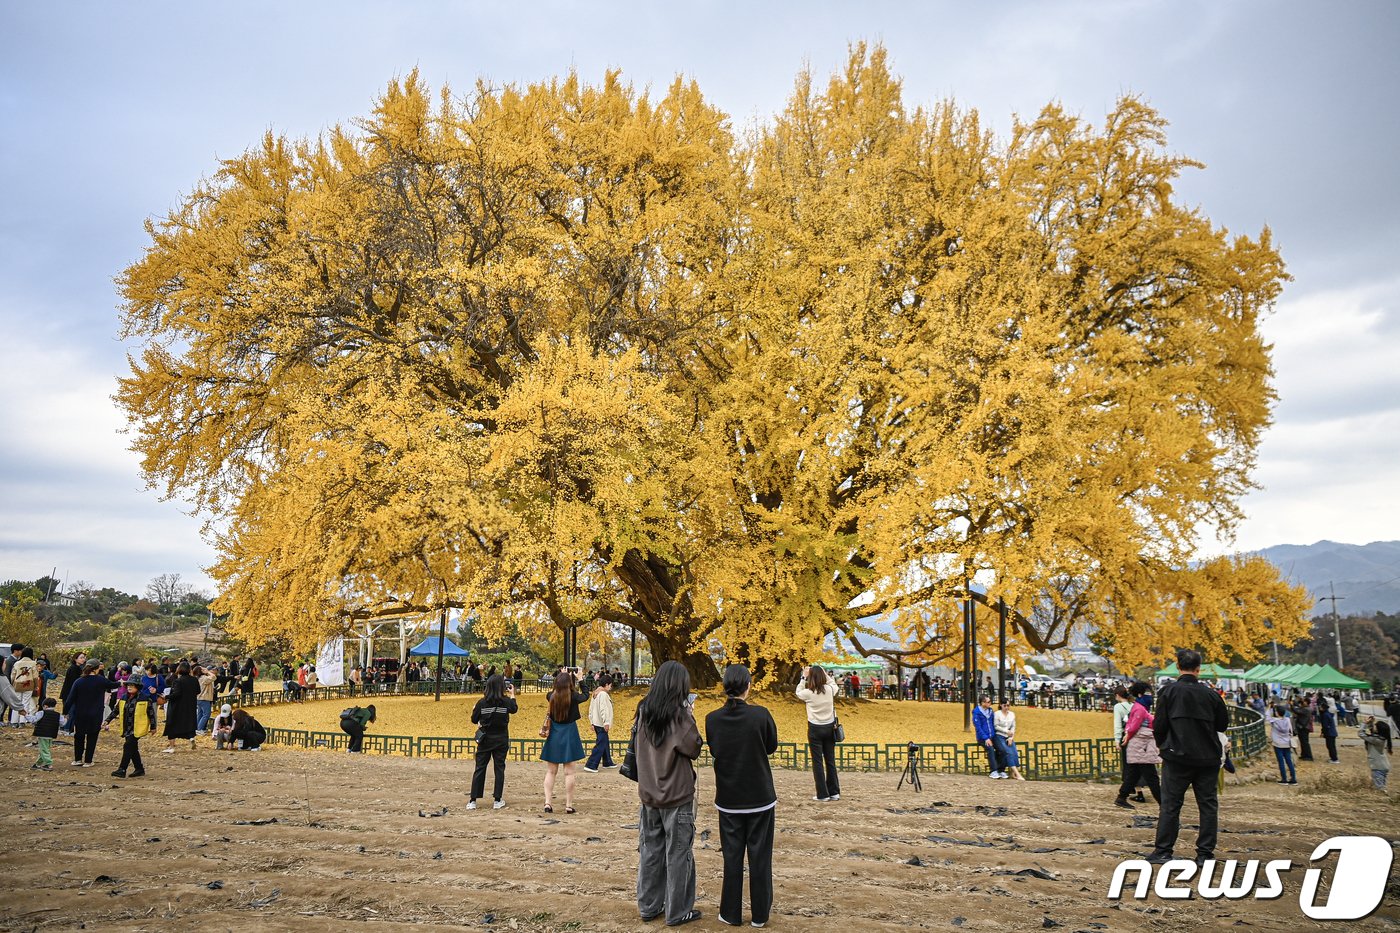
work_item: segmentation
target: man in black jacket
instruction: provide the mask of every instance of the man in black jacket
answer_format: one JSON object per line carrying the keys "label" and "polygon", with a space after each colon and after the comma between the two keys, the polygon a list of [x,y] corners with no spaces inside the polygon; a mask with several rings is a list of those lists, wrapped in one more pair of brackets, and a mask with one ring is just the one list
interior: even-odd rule
{"label": "man in black jacket", "polygon": [[716,787],[715,804],[719,814],[719,827],[724,870],[719,915],[723,924],[736,926],[741,923],[744,859],[748,854],[752,926],[763,927],[769,919],[773,894],[771,860],[774,839],[776,796],[768,758],[777,750],[778,738],[775,722],[766,708],[747,704],[752,679],[746,666],[736,664],[726,667],[722,682],[728,698],[725,706],[707,715],[705,731],[713,759]]}
{"label": "man in black jacket", "polygon": [[1217,782],[1223,751],[1218,734],[1226,732],[1229,722],[1225,703],[1214,690],[1199,682],[1198,676],[1202,660],[1200,653],[1188,648],[1176,652],[1180,679],[1160,689],[1153,727],[1154,738],[1163,760],[1160,810],[1154,850],[1147,861],[1159,864],[1171,860],[1180,827],[1180,813],[1187,787],[1193,788],[1199,812],[1199,831],[1196,846],[1196,861],[1200,863],[1213,858],[1217,837],[1218,811]]}

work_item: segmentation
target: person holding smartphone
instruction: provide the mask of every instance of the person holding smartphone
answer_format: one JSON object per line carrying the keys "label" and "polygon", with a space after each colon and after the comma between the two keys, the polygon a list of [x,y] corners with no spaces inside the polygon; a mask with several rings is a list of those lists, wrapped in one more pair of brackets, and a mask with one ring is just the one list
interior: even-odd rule
{"label": "person holding smartphone", "polygon": [[514,685],[498,674],[487,679],[484,693],[474,706],[470,720],[479,726],[476,749],[475,766],[467,809],[477,809],[477,801],[484,794],[487,763],[494,762],[493,809],[504,808],[503,793],[505,778],[505,761],[509,746],[509,717],[518,712]]}
{"label": "person holding smartphone", "polygon": [[640,801],[637,900],[642,921],[650,921],[664,915],[667,926],[677,926],[701,919],[701,911],[695,909],[696,877],[694,854],[696,771],[693,763],[699,756],[703,744],[694,716],[689,674],[679,662],[669,659],[658,669],[646,696],[636,709],[634,751],[637,764],[637,782]]}
{"label": "person holding smartphone", "polygon": [[834,701],[839,689],[821,666],[814,665],[802,668],[800,681],[795,695],[806,704],[809,748],[817,794],[812,799],[819,801],[836,801],[840,799],[839,779],[835,762],[835,736],[836,716],[834,710]]}
{"label": "person holding smartphone", "polygon": [[557,674],[548,700],[547,731],[541,757],[547,764],[547,772],[543,780],[544,812],[553,813],[553,794],[559,770],[563,765],[565,792],[565,813],[572,814],[576,812],[572,802],[576,780],[575,767],[585,756],[577,725],[580,718],[579,706],[588,699],[586,695],[576,692],[573,675],[565,668]]}

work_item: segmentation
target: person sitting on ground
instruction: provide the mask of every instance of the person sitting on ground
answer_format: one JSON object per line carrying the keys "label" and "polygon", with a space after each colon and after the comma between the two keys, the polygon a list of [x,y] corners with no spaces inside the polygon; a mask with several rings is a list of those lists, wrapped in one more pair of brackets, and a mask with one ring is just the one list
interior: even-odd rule
{"label": "person sitting on ground", "polygon": [[233,712],[232,717],[233,723],[229,738],[229,749],[233,750],[241,747],[244,751],[260,751],[260,747],[266,739],[266,731],[262,725],[244,709],[238,709]]}
{"label": "person sitting on ground", "polygon": [[357,706],[344,710],[341,715],[340,728],[350,736],[347,753],[361,753],[364,736],[368,724],[376,721],[376,707],[372,704],[366,707]]}
{"label": "person sitting on ground", "polygon": [[229,737],[233,727],[232,706],[226,703],[221,706],[220,714],[213,721],[210,731],[216,742],[216,749],[222,750],[227,745],[233,745]]}

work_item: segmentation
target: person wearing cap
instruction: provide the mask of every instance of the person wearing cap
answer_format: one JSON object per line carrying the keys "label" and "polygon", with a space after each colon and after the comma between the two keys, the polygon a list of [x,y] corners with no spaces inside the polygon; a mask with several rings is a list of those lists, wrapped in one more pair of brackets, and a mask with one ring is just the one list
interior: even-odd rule
{"label": "person wearing cap", "polygon": [[[146,713],[147,703],[139,697],[141,683],[130,678],[121,689],[122,697],[117,701],[115,718],[123,738],[123,752],[119,767],[111,773],[115,778],[144,777],[145,771],[139,748],[139,739],[149,733],[149,719]],[[128,766],[133,769],[128,775]]]}
{"label": "person wearing cap", "polygon": [[68,709],[70,717],[70,726],[74,734],[74,755],[73,766],[92,767],[97,738],[102,726],[106,705],[107,692],[120,686],[102,674],[102,662],[90,659],[84,667],[84,673],[73,686],[69,694]]}
{"label": "person wearing cap", "polygon": [[220,709],[220,715],[214,719],[210,730],[216,742],[216,749],[222,750],[226,744],[231,742],[230,737],[233,725],[232,708],[230,704],[224,703]]}

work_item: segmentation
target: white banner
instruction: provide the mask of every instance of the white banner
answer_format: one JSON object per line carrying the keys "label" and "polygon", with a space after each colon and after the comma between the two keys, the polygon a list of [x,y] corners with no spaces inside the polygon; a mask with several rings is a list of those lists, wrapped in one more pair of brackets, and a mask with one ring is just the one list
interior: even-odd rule
{"label": "white banner", "polygon": [[316,665],[317,683],[321,686],[340,686],[345,682],[344,673],[344,637],[336,637],[320,646]]}

